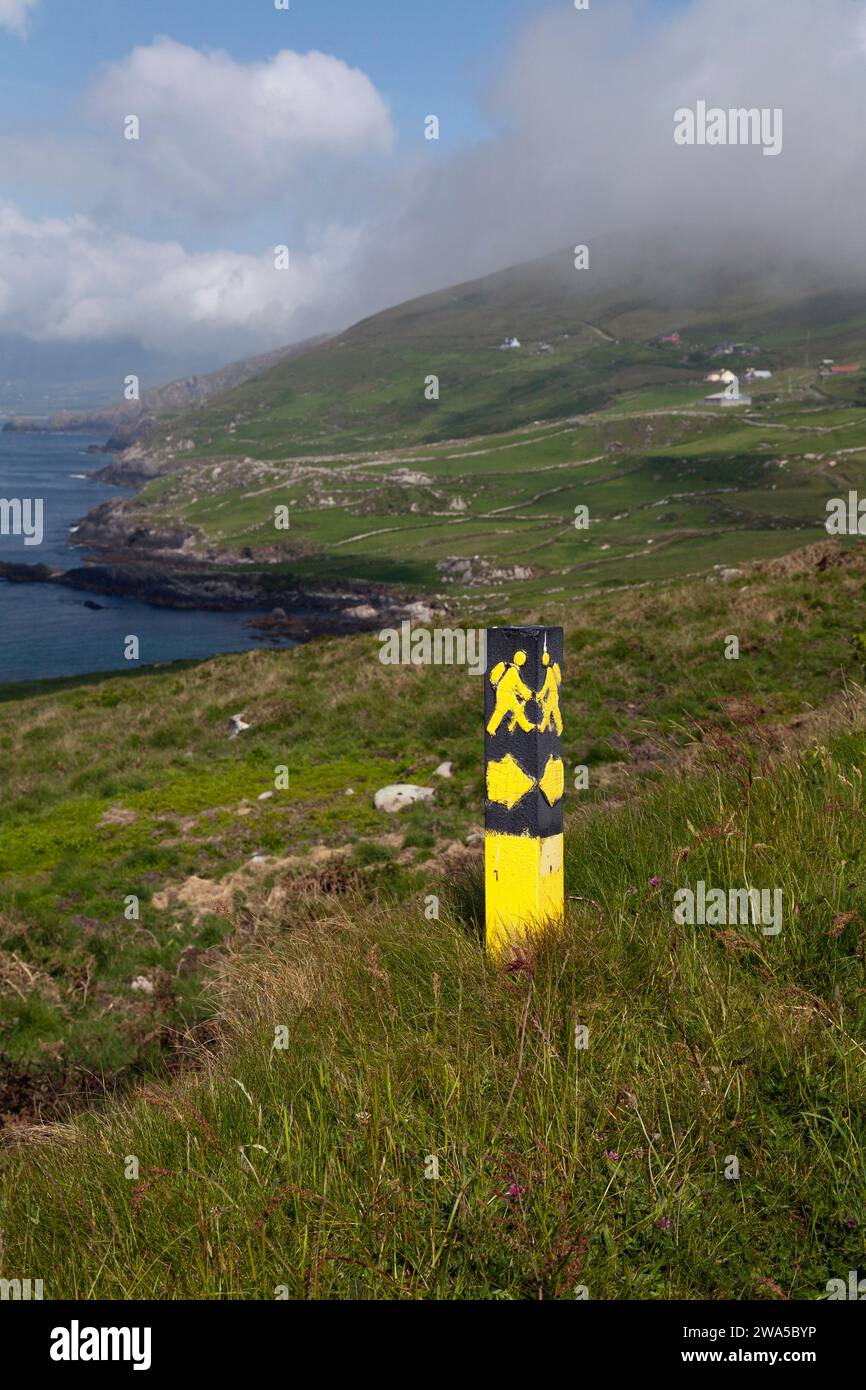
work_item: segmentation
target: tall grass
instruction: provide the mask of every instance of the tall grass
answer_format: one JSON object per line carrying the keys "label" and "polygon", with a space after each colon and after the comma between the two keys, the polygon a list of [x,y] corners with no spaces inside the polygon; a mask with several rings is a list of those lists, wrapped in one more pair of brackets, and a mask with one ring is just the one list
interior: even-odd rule
{"label": "tall grass", "polygon": [[[734,746],[710,749],[707,770],[688,782],[673,775],[617,812],[601,810],[571,823],[567,836],[568,921],[506,967],[486,959],[475,929],[482,885],[476,876],[443,890],[440,921],[426,921],[422,901],[374,907],[340,894],[299,902],[278,932],[264,932],[224,973],[218,1041],[172,1083],[150,1082],[130,1100],[6,1154],[0,1185],[3,1277],[43,1278],[47,1297],[466,1299],[675,1298],[820,1298],[827,1282],[863,1262],[864,964],[866,873],[863,844],[865,735],[854,729],[779,765]],[[673,891],[702,878],[708,886],[781,888],[784,928],[773,938],[750,925],[680,927],[673,919]]]}

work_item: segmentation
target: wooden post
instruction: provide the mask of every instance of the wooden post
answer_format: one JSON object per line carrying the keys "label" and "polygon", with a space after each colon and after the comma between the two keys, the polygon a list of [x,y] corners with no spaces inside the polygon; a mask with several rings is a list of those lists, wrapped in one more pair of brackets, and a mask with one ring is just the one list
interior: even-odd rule
{"label": "wooden post", "polygon": [[486,943],[489,950],[500,954],[547,923],[561,921],[564,910],[563,861],[563,810],[564,770],[561,745],[560,687],[563,662],[563,629],[528,626],[487,629],[487,667],[485,675],[485,825]]}

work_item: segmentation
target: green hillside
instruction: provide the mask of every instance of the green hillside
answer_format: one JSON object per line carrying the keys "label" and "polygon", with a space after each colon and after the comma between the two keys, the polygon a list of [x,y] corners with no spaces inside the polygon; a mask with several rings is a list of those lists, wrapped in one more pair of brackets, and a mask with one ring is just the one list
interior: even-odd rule
{"label": "green hillside", "polygon": [[[844,293],[816,289],[804,275],[775,291],[758,271],[704,276],[699,282],[667,266],[643,281],[615,265],[599,270],[575,270],[570,252],[412,300],[362,321],[335,339],[288,360],[199,409],[179,414],[150,438],[193,439],[197,453],[274,458],[371,450],[474,436],[596,409],[623,392],[701,381],[716,343],[727,338],[759,345],[770,366],[816,364],[823,356],[866,352],[866,290],[847,288]],[[675,330],[682,335],[682,348],[649,346],[655,334]],[[432,374],[440,379],[440,399],[425,400],[425,380]],[[501,352],[498,346],[513,334],[521,349]]]}
{"label": "green hillside", "polygon": [[[4,1057],[0,1277],[42,1276],[47,1298],[606,1299],[816,1299],[862,1260],[866,861],[862,837],[866,726],[863,679],[864,557],[825,543],[728,584],[666,583],[520,617],[566,622],[565,759],[590,768],[589,791],[568,791],[565,929],[507,970],[480,950],[481,691],[478,679],[457,668],[383,668],[373,636],[217,659],[195,667],[3,690],[0,736],[11,772],[0,820],[0,1036]],[[674,925],[674,891],[698,883],[755,885],[782,893],[782,931]],[[396,777],[436,783],[436,797],[390,819],[372,808],[373,788]],[[291,767],[291,790],[258,800],[282,761]],[[225,739],[225,716],[242,707],[252,727],[237,741]],[[102,1083],[110,1094],[90,1114],[67,1113]],[[740,660],[724,660],[725,634],[741,634]],[[141,920],[124,919],[125,894],[140,895]],[[140,1070],[152,1074],[125,1096],[111,1095]],[[440,758],[454,760],[453,779],[432,776]],[[575,1049],[575,1025],[588,1028],[588,1048]]]}
{"label": "green hillside", "polygon": [[[359,579],[400,582],[444,595],[463,612],[466,604],[499,612],[507,594],[524,602],[604,584],[621,584],[730,566],[775,555],[825,535],[826,500],[852,488],[866,489],[866,412],[851,406],[822,407],[803,387],[800,371],[796,399],[771,391],[772,382],[756,384],[754,409],[747,413],[715,412],[703,405],[704,384],[622,396],[615,407],[588,417],[448,446],[432,446],[348,462],[213,460],[198,457],[148,486],[126,510],[131,525],[162,526],[177,519],[190,529],[200,555],[245,556],[271,580]],[[275,531],[274,506],[289,507],[290,530]]]}
{"label": "green hillside", "polygon": [[[129,530],[188,528],[184,557],[263,576],[266,587],[357,579],[451,597],[459,609],[487,594],[493,612],[510,596],[528,602],[594,587],[711,571],[777,555],[823,535],[827,498],[866,485],[866,291],[821,292],[805,277],[771,293],[759,274],[691,281],[669,274],[651,286],[576,270],[561,257],[506,271],[393,308],[160,427],[145,446],[163,471],[123,508]],[[722,411],[706,403],[708,372],[731,367],[753,399],[748,407]],[[851,374],[830,376],[823,359],[861,367]],[[425,380],[439,377],[440,399],[425,400]],[[275,507],[288,507],[289,528],[275,528]],[[677,331],[680,343],[654,343],[660,331]],[[497,344],[516,333],[521,348],[502,351]],[[748,384],[750,366],[772,374]],[[574,526],[579,507],[587,508],[587,525]],[[737,345],[727,356],[717,351],[726,340]]]}
{"label": "green hillside", "polygon": [[[228,954],[245,943],[256,919],[277,923],[292,895],[352,889],[405,901],[465,859],[465,840],[478,826],[483,798],[480,742],[481,681],[461,667],[382,666],[377,633],[314,642],[286,651],[259,651],[134,673],[0,687],[0,744],[6,771],[0,817],[0,1110],[31,1109],[103,1077],[120,1079],[172,1057],[183,1028],[207,1017],[213,1004],[204,985]],[[466,620],[563,622],[572,677],[564,688],[568,765],[588,765],[592,784],[574,803],[618,800],[634,778],[651,780],[694,741],[696,720],[729,732],[753,719],[775,739],[779,728],[832,704],[843,685],[862,681],[865,565],[859,549],[843,549],[825,538],[823,545],[727,582],[705,583],[658,578],[639,588],[588,596],[578,605],[559,595],[499,613],[467,611]],[[375,789],[402,780],[438,786],[434,802],[403,812],[396,822],[373,808]],[[724,660],[724,638],[739,633],[745,652],[739,661]],[[251,727],[235,740],[227,737],[228,719],[240,710]],[[433,770],[446,759],[455,765],[452,779],[436,780]],[[289,787],[275,789],[275,768],[289,767]],[[138,916],[126,916],[128,896],[138,899]],[[132,988],[143,975],[153,988]]]}

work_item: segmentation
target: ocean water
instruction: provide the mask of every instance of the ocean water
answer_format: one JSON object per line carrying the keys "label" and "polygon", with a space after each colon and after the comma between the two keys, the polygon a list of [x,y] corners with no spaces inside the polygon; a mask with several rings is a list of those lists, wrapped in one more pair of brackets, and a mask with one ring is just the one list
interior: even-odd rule
{"label": "ocean water", "polygon": [[[218,653],[239,651],[263,645],[248,625],[249,614],[168,610],[125,599],[41,584],[11,584],[0,579],[0,683],[112,670],[188,658],[201,659]],[[99,468],[108,458],[84,452],[89,444],[105,442],[78,435],[0,434],[0,498],[43,498],[44,534],[42,545],[25,545],[23,537],[0,535],[0,561],[52,565],[68,568],[83,564],[83,551],[71,545],[70,527],[86,512],[110,497],[131,495],[131,490],[102,485],[82,476]],[[140,639],[140,662],[124,660],[124,639],[131,633]],[[84,607],[87,599],[104,605],[98,612]]]}

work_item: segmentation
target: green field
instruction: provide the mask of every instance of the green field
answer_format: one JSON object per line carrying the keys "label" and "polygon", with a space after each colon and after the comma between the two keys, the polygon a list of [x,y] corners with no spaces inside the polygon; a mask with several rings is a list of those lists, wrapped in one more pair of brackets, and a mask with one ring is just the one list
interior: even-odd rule
{"label": "green field", "polygon": [[[147,487],[130,512],[147,525],[178,518],[196,532],[200,553],[249,553],[264,573],[301,579],[355,578],[404,583],[454,600],[461,615],[506,602],[534,602],[549,592],[578,592],[590,584],[630,583],[702,571],[774,555],[822,536],[828,498],[866,487],[866,414],[849,408],[816,409],[813,400],[769,399],[743,415],[629,402],[628,412],[597,415],[500,437],[328,463],[196,459]],[[289,529],[275,528],[276,506],[289,508]],[[588,525],[576,527],[578,507],[588,508]],[[473,562],[468,575],[454,565],[463,558]]]}
{"label": "green field", "polygon": [[[499,965],[482,951],[483,682],[460,667],[382,665],[378,632],[126,673],[0,687],[0,1211],[0,1278],[45,1277],[47,1298],[575,1299],[816,1299],[862,1260],[866,1078],[866,858],[862,849],[866,758],[866,559],[859,538],[828,539],[826,501],[866,487],[864,376],[820,377],[820,357],[866,361],[866,296],[807,290],[767,300],[757,289],[578,292],[546,263],[438,294],[377,316],[195,411],[161,420],[147,442],[164,469],[126,508],[137,526],[184,522],[201,565],[257,576],[266,588],[364,579],[430,600],[433,625],[561,624],[565,630],[566,926],[519,960]],[[674,892],[697,883],[778,890],[785,906],[780,934],[675,922]],[[721,362],[770,367],[748,410],[720,411],[704,404],[714,345],[726,337],[757,346]],[[375,790],[394,781],[434,786],[435,795],[392,818],[374,808]],[[678,327],[680,347],[654,346],[654,334]],[[440,401],[423,400],[428,374],[440,376]],[[229,740],[228,718],[240,712],[251,727]],[[515,331],[524,347],[499,353],[496,342]],[[589,1028],[589,1049],[574,1048],[576,1024]],[[274,528],[276,506],[289,508],[289,530]]]}
{"label": "green field", "polygon": [[[477,854],[461,845],[481,806],[479,683],[459,671],[383,669],[365,638],[216,661],[186,671],[42,692],[5,703],[4,741],[37,727],[78,766],[98,721],[123,772],[114,785],[50,785],[43,760],[22,773],[1,839],[7,854],[26,826],[32,857],[4,875],[4,954],[4,1047],[43,1069],[82,1058],[91,1077],[110,1032],[161,1039],[162,1073],[86,1115],[20,1116],[0,1157],[1,1276],[43,1275],[46,1298],[607,1299],[817,1299],[862,1258],[866,863],[862,835],[866,726],[863,680],[865,563],[827,547],[736,587],[673,586],[594,601],[567,623],[566,758],[591,767],[590,792],[568,796],[565,929],[508,972],[484,956],[478,939],[482,888]],[[782,892],[781,932],[673,924],[677,887],[750,883]],[[157,911],[154,891],[191,873],[223,875],[251,852],[292,847],[302,857],[240,880],[219,913],[192,925],[192,899]],[[441,755],[455,759],[455,779],[439,784],[435,801],[377,826],[369,792],[393,773],[426,779]],[[190,943],[219,944],[192,968],[208,985],[180,1041],[169,1024],[184,1009],[177,965]],[[268,767],[287,756],[294,792],[235,822],[231,808],[266,782]],[[245,747],[219,742],[212,731],[244,689],[259,721]],[[59,940],[48,906],[62,892],[66,912],[85,911],[90,930]],[[120,994],[133,971],[158,982],[124,1019]],[[121,921],[120,895],[134,887],[147,903],[140,934]],[[108,803],[139,812],[133,828],[101,830],[95,812]],[[350,851],[337,861],[303,856],[311,839]],[[725,632],[744,635],[740,661],[721,657]],[[181,815],[188,820],[182,847],[163,845]],[[21,806],[42,796],[55,804],[28,819]],[[438,919],[425,914],[431,892],[441,901]]]}
{"label": "green field", "polygon": [[[770,557],[822,536],[828,498],[866,485],[866,371],[835,379],[820,375],[822,357],[866,363],[866,294],[800,287],[769,297],[760,282],[650,290],[630,276],[611,286],[602,276],[584,280],[565,257],[555,257],[388,309],[195,410],[162,418],[145,442],[165,471],[129,507],[131,522],[157,526],[182,520],[199,556],[298,581],[363,579],[451,597],[461,617],[511,603],[538,602],[544,595],[684,575]],[[708,372],[731,366],[753,399],[749,408],[722,410],[706,404]],[[680,345],[657,345],[653,336],[676,326]],[[502,352],[497,345],[511,332],[520,336],[521,349]],[[772,371],[771,379],[746,383],[749,366]],[[575,507],[589,508],[588,529],[575,529]],[[289,508],[289,529],[274,526],[277,507]],[[438,377],[439,399],[426,399],[425,381]],[[716,351],[725,338],[739,345],[729,357]]]}
{"label": "green field", "polygon": [[[311,854],[372,894],[419,892],[431,874],[447,873],[447,853],[479,825],[482,803],[479,678],[457,667],[384,667],[377,636],[318,641],[289,651],[258,651],[170,669],[0,688],[0,748],[7,771],[0,820],[0,1035],[6,1073],[66,1080],[81,1072],[122,1076],[171,1054],[178,1031],[208,1015],[205,982],[226,951],[242,943],[273,886],[299,875],[303,889],[317,878]],[[568,763],[593,769],[587,801],[616,799],[631,776],[654,779],[661,748],[688,745],[691,720],[728,719],[732,701],[757,700],[760,722],[775,725],[828,704],[843,683],[862,679],[863,561],[825,539],[817,552],[849,559],[823,572],[808,562],[801,573],[747,571],[738,580],[693,583],[659,577],[636,589],[585,596],[577,606],[559,593],[521,611],[530,620],[565,623],[570,673],[565,695]],[[373,792],[391,781],[428,782],[445,759],[454,762],[454,779],[439,782],[433,805],[413,808],[394,822],[373,809]],[[739,632],[747,655],[738,662],[723,659],[724,637]],[[236,740],[227,739],[227,721],[239,709],[252,727]],[[155,986],[151,994],[130,988],[142,974]],[[288,768],[290,785],[274,789],[279,767]],[[139,916],[124,915],[130,894],[139,900]],[[238,875],[216,900],[206,891]]]}

